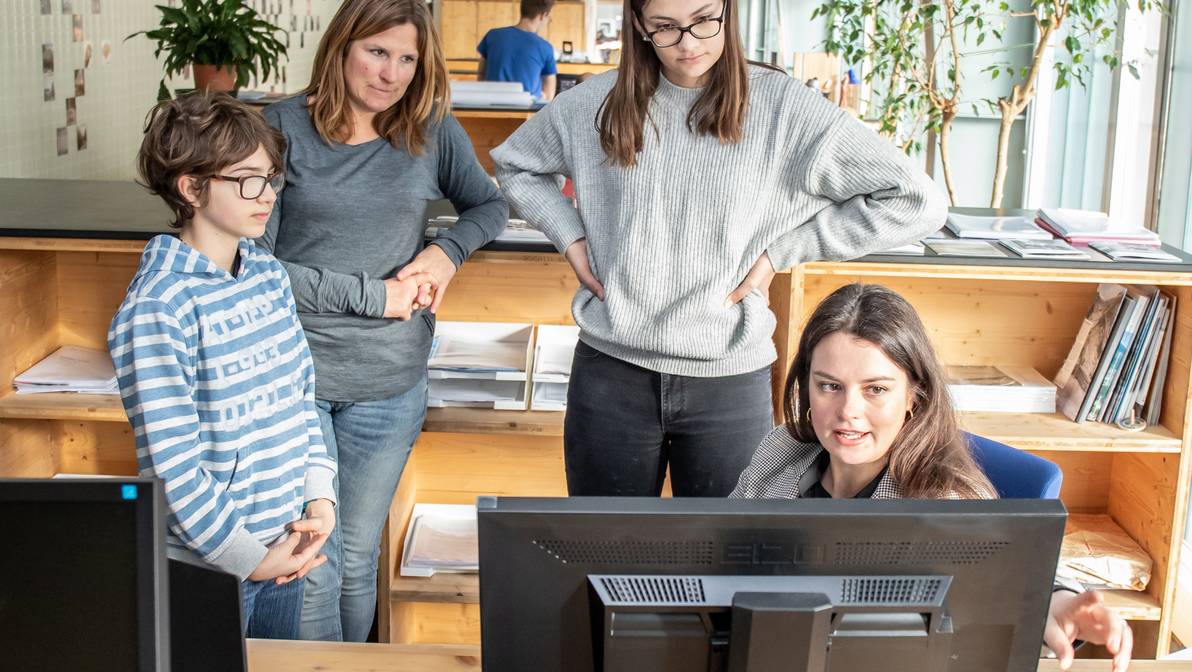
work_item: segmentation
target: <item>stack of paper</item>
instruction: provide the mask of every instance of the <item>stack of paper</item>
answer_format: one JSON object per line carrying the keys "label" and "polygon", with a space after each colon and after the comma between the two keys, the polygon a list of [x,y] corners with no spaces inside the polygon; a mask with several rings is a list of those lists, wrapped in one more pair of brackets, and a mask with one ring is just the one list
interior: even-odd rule
{"label": "stack of paper", "polygon": [[1050,240],[1053,236],[1034,224],[1033,218],[1021,216],[978,216],[949,213],[945,227],[959,238],[964,238],[998,240],[1005,239],[1030,240]]}
{"label": "stack of paper", "polygon": [[1007,254],[990,242],[983,240],[951,239],[929,239],[925,239],[925,244],[938,256],[978,257],[1005,258]]}
{"label": "stack of paper", "polygon": [[13,379],[17,393],[73,392],[95,394],[119,394],[115,370],[109,352],[72,346],[64,346]]}
{"label": "stack of paper", "polygon": [[452,505],[415,503],[405,541],[400,570],[402,576],[430,577],[437,572],[478,572],[478,547],[476,506],[470,505]]}
{"label": "stack of paper", "polygon": [[1161,243],[1157,234],[1137,225],[1114,225],[1106,214],[1101,212],[1058,208],[1043,208],[1037,211],[1036,223],[1045,229],[1071,243],[1086,244],[1096,241],[1113,241],[1138,243],[1158,247]]}
{"label": "stack of paper", "polygon": [[499,410],[525,410],[527,406],[528,382],[527,366],[533,329],[531,324],[499,323],[439,322],[436,327],[436,338],[428,364],[429,390],[429,407],[459,406],[487,408]]}
{"label": "stack of paper", "polygon": [[956,410],[967,411],[1033,413],[1054,413],[1056,409],[1056,386],[1031,367],[988,366],[948,366],[949,381],[948,390]]}
{"label": "stack of paper", "polygon": [[539,325],[537,332],[533,373],[532,378],[533,388],[530,410],[565,411],[571,366],[574,352],[579,336],[579,328],[575,326]]}
{"label": "stack of paper", "polygon": [[535,103],[532,95],[524,90],[521,84],[516,82],[473,82],[451,81],[451,99],[453,105],[469,107],[515,107],[529,109]]}
{"label": "stack of paper", "polygon": [[[521,219],[509,219],[505,229],[494,240],[498,242],[534,243],[550,244],[549,238],[543,233],[535,228],[526,221]],[[429,238],[435,238],[447,231],[458,221],[458,216],[440,216],[429,220],[425,235]]]}

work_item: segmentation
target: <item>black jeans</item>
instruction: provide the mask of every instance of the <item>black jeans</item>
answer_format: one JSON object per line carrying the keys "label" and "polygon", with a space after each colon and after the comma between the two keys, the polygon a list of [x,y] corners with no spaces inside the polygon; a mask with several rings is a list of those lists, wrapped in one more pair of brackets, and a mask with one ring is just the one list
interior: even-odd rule
{"label": "black jeans", "polygon": [[725,497],[732,491],[760,442],[773,427],[770,367],[734,376],[703,378],[657,373],[604,354],[580,341],[575,349],[568,393],[564,435],[566,477],[570,496],[659,496],[669,463],[674,496]]}

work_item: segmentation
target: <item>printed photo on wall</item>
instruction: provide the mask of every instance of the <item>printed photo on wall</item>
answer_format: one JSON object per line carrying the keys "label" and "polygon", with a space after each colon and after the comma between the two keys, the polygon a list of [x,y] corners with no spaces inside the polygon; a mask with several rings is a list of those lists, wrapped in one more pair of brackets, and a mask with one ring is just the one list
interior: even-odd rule
{"label": "printed photo on wall", "polygon": [[73,96],[69,98],[65,99],[66,113],[66,122],[68,126],[76,124],[77,120],[77,113],[76,100]]}
{"label": "printed photo on wall", "polygon": [[93,57],[93,45],[91,41],[87,41],[84,45],[84,68],[88,68],[90,64]]}
{"label": "printed photo on wall", "polygon": [[91,10],[93,14],[99,14],[101,11],[101,0],[91,0]]}
{"label": "printed photo on wall", "polygon": [[52,14],[52,0],[41,0],[40,4],[41,14],[46,15]]}
{"label": "printed photo on wall", "polygon": [[81,42],[83,39],[83,35],[82,16],[79,14],[72,14],[73,32],[73,42]]}
{"label": "printed photo on wall", "polygon": [[48,77],[52,77],[54,73],[54,64],[53,43],[43,43],[42,48],[42,56],[43,76]]}
{"label": "printed photo on wall", "polygon": [[76,97],[85,95],[85,78],[83,69],[76,69],[74,72],[74,77],[75,95]]}
{"label": "printed photo on wall", "polygon": [[45,78],[43,82],[43,100],[48,102],[55,100],[55,88],[53,78]]}
{"label": "printed photo on wall", "polygon": [[62,14],[73,14],[73,0],[62,0],[61,6]]}
{"label": "printed photo on wall", "polygon": [[77,130],[76,140],[77,142],[77,149],[80,151],[87,149],[87,131],[85,126],[79,125],[76,130]]}
{"label": "printed photo on wall", "polygon": [[56,131],[56,143],[57,155],[60,156],[66,155],[68,151],[68,137],[67,128],[63,127],[58,127]]}
{"label": "printed photo on wall", "polygon": [[101,43],[101,51],[103,59],[103,64],[108,64],[111,62],[111,58],[112,46],[110,40],[103,40]]}

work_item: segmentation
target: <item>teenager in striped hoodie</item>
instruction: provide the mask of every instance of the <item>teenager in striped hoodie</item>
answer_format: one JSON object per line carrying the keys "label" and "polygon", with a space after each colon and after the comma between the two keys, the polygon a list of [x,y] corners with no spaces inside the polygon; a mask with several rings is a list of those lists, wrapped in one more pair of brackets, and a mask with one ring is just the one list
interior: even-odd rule
{"label": "teenager in striped hoodie", "polygon": [[333,479],[337,468],[326,452],[314,403],[314,368],[284,269],[272,256],[257,249],[252,240],[263,232],[282,181],[278,168],[285,141],[255,112],[225,95],[196,94],[158,104],[150,114],[137,165],[144,185],[173,209],[178,236],[158,235],[146,245],[139,268],[110,327],[108,338],[125,408],[134,431],[140,473],[165,481],[171,554],[196,557],[243,580],[244,619],[249,637],[296,638],[303,596],[303,576],[327,559],[318,552],[335,525]]}

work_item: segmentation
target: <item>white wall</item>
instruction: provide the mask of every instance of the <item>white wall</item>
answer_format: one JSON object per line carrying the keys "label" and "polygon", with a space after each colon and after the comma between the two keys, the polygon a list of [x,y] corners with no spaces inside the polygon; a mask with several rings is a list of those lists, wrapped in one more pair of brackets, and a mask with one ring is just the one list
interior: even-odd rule
{"label": "white wall", "polygon": [[[156,26],[161,18],[153,0],[0,0],[0,177],[34,177],[104,179],[131,179],[135,176],[134,159],[141,140],[144,117],[154,103],[162,66],[153,58],[153,44],[143,36],[124,41],[129,34]],[[340,0],[250,0],[249,4],[288,31],[295,19],[300,32],[293,35],[285,83],[277,82],[273,88],[285,92],[295,91],[306,85],[318,39]],[[53,70],[49,77],[43,75],[43,48],[52,44]],[[82,71],[84,90],[76,95],[75,70]],[[45,100],[45,82],[53,82],[53,100]],[[68,119],[68,101],[74,101],[75,119]],[[65,137],[64,153],[60,153],[58,135]],[[50,14],[42,14],[43,3],[49,6]],[[90,62],[84,61],[90,44]],[[80,30],[76,40],[75,16]],[[190,86],[187,80],[176,84]]]}

